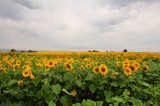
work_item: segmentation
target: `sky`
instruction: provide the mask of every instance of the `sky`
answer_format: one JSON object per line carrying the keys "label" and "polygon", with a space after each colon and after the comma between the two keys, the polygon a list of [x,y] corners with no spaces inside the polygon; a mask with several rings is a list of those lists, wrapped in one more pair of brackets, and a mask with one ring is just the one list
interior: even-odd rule
{"label": "sky", "polygon": [[0,0],[0,49],[13,49],[40,50],[61,51],[65,50],[70,51],[86,51],[90,50],[109,51],[122,51],[126,48],[128,51],[149,52],[160,52],[160,0]]}

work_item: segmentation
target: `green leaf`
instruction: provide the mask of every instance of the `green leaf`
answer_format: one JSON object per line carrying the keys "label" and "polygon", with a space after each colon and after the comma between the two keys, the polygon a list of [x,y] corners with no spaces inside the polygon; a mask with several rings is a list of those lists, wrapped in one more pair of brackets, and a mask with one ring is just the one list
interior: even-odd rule
{"label": "green leaf", "polygon": [[41,81],[41,77],[36,77],[34,81],[34,85],[37,86]]}
{"label": "green leaf", "polygon": [[97,106],[103,106],[103,101],[98,101],[96,102]]}
{"label": "green leaf", "polygon": [[80,81],[79,79],[75,81],[75,84],[79,87],[83,86],[82,85],[81,80]]}
{"label": "green leaf", "polygon": [[55,84],[57,85],[52,85],[51,88],[53,92],[57,95],[60,93],[61,89],[61,85],[59,84]]}
{"label": "green leaf", "polygon": [[141,85],[148,87],[150,86],[148,83],[144,82],[140,82]]}
{"label": "green leaf", "polygon": [[117,87],[117,85],[118,85],[116,81],[112,81],[114,82],[111,82],[111,85],[115,87]]}
{"label": "green leaf", "polygon": [[73,85],[72,83],[65,83],[67,84],[63,87],[66,89],[71,89]]}
{"label": "green leaf", "polygon": [[56,106],[55,102],[54,104],[53,101],[50,101],[48,105],[51,106]]}
{"label": "green leaf", "polygon": [[11,86],[17,83],[18,85],[18,81],[13,79],[14,80],[11,80],[8,84],[8,86]]}
{"label": "green leaf", "polygon": [[70,106],[71,104],[70,98],[66,95],[64,96],[60,99],[61,104],[64,106]]}
{"label": "green leaf", "polygon": [[126,87],[126,82],[122,81],[119,83],[120,87],[121,88]]}
{"label": "green leaf", "polygon": [[34,96],[34,92],[32,91],[30,91],[25,95],[30,96]]}
{"label": "green leaf", "polygon": [[63,87],[62,91],[68,94],[69,95],[73,95],[65,89]]}
{"label": "green leaf", "polygon": [[122,102],[123,100],[123,98],[119,96],[115,96],[117,97],[113,97],[113,101],[114,100],[117,102]]}
{"label": "green leaf", "polygon": [[43,94],[43,90],[42,89],[36,92],[36,96],[39,100],[41,98]]}
{"label": "green leaf", "polygon": [[96,102],[91,100],[87,99],[87,102],[89,106],[96,106]]}
{"label": "green leaf", "polygon": [[87,101],[83,99],[82,104],[82,106],[88,106],[88,105]]}
{"label": "green leaf", "polygon": [[50,93],[50,85],[51,84],[47,83],[42,85],[42,88],[46,93]]}
{"label": "green leaf", "polygon": [[130,93],[131,92],[127,89],[125,89],[122,95],[123,96],[128,96]]}
{"label": "green leaf", "polygon": [[114,93],[111,91],[109,91],[105,90],[104,93],[106,100],[107,102],[110,97],[111,99],[111,97]]}
{"label": "green leaf", "polygon": [[79,103],[75,103],[77,104],[72,104],[72,106],[81,106],[81,104]]}
{"label": "green leaf", "polygon": [[49,104],[50,101],[52,101],[56,100],[56,96],[57,95],[53,94],[44,93],[44,96],[43,96],[47,104]]}
{"label": "green leaf", "polygon": [[132,97],[130,100],[133,104],[133,106],[144,106],[144,105],[141,100],[140,100],[136,98]]}
{"label": "green leaf", "polygon": [[90,81],[94,79],[94,78],[93,74],[87,74],[86,78],[85,79],[86,81]]}
{"label": "green leaf", "polygon": [[23,91],[28,92],[28,88],[24,88],[26,89],[23,89]]}
{"label": "green leaf", "polygon": [[89,86],[91,92],[94,93],[96,90],[97,89],[95,85],[91,84]]}

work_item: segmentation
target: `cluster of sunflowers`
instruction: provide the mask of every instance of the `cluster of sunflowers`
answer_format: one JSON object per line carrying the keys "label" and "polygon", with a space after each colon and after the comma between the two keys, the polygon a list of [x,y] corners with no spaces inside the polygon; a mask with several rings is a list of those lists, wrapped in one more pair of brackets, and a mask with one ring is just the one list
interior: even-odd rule
{"label": "cluster of sunflowers", "polygon": [[[93,70],[94,74],[98,74],[99,73],[103,75],[106,75],[108,72],[108,67],[112,66],[111,65],[110,63],[114,60],[117,60],[113,63],[115,64],[115,68],[118,67],[123,66],[124,72],[126,75],[130,75],[135,72],[140,68],[140,64],[142,64],[142,68],[146,73],[149,69],[149,65],[148,67],[147,63],[148,62],[143,60],[148,59],[148,61],[152,61],[152,59],[159,58],[160,58],[160,55],[157,53],[131,53],[111,52],[106,53],[106,52],[93,53],[85,52],[52,52],[32,53],[12,53],[11,52],[12,56],[8,55],[8,53],[1,52],[0,69],[0,74],[2,74],[2,72],[6,72],[10,70],[16,71],[17,70],[23,70],[22,73],[22,74],[24,77],[28,77],[28,75],[31,79],[35,79],[34,75],[32,73],[31,68],[32,67],[34,67],[32,70],[40,69],[41,67],[42,71],[49,71],[52,67],[52,70],[55,69],[55,68],[58,64],[63,63],[64,67],[62,68],[70,71],[73,69],[74,64],[78,64],[76,63],[82,64],[76,69],[80,68],[81,72],[82,71],[86,68],[83,67],[87,67],[89,69]],[[81,58],[85,56],[87,56],[87,58]],[[107,64],[104,62],[107,61]],[[128,59],[131,58],[131,60]],[[99,68],[98,66],[99,64]]]}
{"label": "cluster of sunflowers", "polygon": [[[150,73],[154,69],[153,64],[156,63],[156,67],[157,65],[160,61],[160,53],[139,53],[135,52],[131,53],[119,52],[46,52],[26,53],[22,53],[12,52],[14,53],[1,52],[0,55],[0,76],[6,75],[7,73],[11,73],[7,75],[9,75],[14,74],[18,75],[19,78],[16,84],[23,88],[23,87],[28,80],[33,82],[33,83],[37,82],[39,77],[46,78],[45,80],[40,81],[41,85],[44,81],[45,86],[51,86],[46,84],[51,80],[53,79],[49,79],[50,75],[45,75],[45,73],[50,72],[56,74],[54,75],[59,75],[60,79],[59,81],[61,84],[63,79],[66,84],[67,82],[67,78],[72,82],[72,80],[67,77],[64,76],[68,75],[72,75],[68,77],[71,77],[76,76],[76,79],[80,82],[75,82],[76,86],[73,87],[75,88],[70,89],[70,92],[67,91],[63,89],[64,92],[66,92],[71,95],[75,98],[78,94],[77,86],[80,87],[87,82],[89,82],[88,88],[92,91],[86,94],[88,95],[92,95],[89,93],[94,93],[98,87],[94,89],[94,83],[97,81],[91,81],[90,83],[90,79],[94,78],[98,78],[99,83],[97,84],[102,83],[102,85],[111,89],[111,88],[113,88],[108,86],[112,85],[115,90],[118,85],[118,81],[125,80],[125,78],[129,79],[131,75],[132,76],[134,77],[131,78],[134,78],[140,74],[145,75],[143,76],[152,75],[147,73]],[[103,85],[103,84],[101,80],[107,80],[107,84],[110,84],[110,85]],[[46,90],[46,88],[42,86],[42,89]],[[104,94],[101,99],[104,100]],[[82,87],[80,90],[86,89]],[[101,88],[98,89],[104,89],[100,85]],[[12,79],[14,79],[14,75],[12,77]],[[61,78],[62,76],[64,78],[62,79]],[[106,83],[105,81],[103,82]]]}

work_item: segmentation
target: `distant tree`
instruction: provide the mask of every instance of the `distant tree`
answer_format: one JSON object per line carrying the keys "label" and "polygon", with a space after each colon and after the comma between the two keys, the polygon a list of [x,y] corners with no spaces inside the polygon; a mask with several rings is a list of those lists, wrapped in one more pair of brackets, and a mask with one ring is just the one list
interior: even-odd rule
{"label": "distant tree", "polygon": [[100,51],[94,50],[92,51],[94,52],[98,52]]}
{"label": "distant tree", "polygon": [[27,52],[22,50],[21,50],[20,52]]}
{"label": "distant tree", "polygon": [[100,52],[96,50],[91,51],[90,49],[88,52]]}
{"label": "distant tree", "polygon": [[16,50],[15,49],[11,49],[10,52],[16,52]]}
{"label": "distant tree", "polygon": [[28,50],[28,52],[36,52],[38,51]]}
{"label": "distant tree", "polygon": [[127,48],[126,50],[125,48],[123,52],[127,52]]}

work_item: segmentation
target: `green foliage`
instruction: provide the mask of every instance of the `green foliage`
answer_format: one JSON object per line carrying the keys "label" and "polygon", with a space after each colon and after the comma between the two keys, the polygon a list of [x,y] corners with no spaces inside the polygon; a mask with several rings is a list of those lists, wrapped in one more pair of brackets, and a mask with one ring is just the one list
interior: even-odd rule
{"label": "green foliage", "polygon": [[[69,62],[74,68],[71,70],[66,70],[64,67],[64,62],[60,62],[62,57],[64,61],[64,57],[66,56],[54,55],[45,55],[44,57],[50,60],[54,60],[54,58],[58,58],[57,61],[59,61],[56,67],[51,67],[47,72],[45,65],[40,67],[36,66],[36,63],[42,58],[35,55],[27,54],[21,57],[19,54],[9,53],[3,56],[9,55],[8,60],[12,59],[14,55],[16,60],[20,59],[21,61],[20,67],[8,68],[8,63],[2,58],[3,54],[0,58],[2,66],[0,69],[4,67],[9,70],[6,72],[1,71],[0,76],[0,104],[7,106],[22,106],[30,106],[34,105],[45,106],[47,105],[52,106],[110,106],[145,106],[152,105],[159,106],[160,104],[159,100],[160,96],[160,69],[159,58],[153,56],[149,58],[146,57],[142,59],[142,62],[139,62],[140,66],[137,71],[128,76],[124,73],[123,64],[124,59],[122,59],[113,54],[107,55],[102,56],[101,54],[90,56],[92,55],[80,55],[79,58],[77,54],[67,55],[66,57],[70,59],[74,57],[75,61]],[[99,73],[95,75],[93,71],[94,66],[99,66],[104,63],[108,68],[108,72],[105,76]],[[28,66],[31,61],[31,69],[32,73],[35,77],[35,79],[31,79],[30,77],[23,77],[21,73],[25,70],[24,66]],[[85,67],[81,67],[82,62],[86,64],[90,64],[94,60],[94,65],[90,68]],[[144,62],[150,67],[145,73],[143,69]],[[127,56],[123,58],[135,59],[137,57],[131,56]],[[117,68],[114,63],[120,61],[120,64]],[[23,81],[23,85],[18,85],[18,81]],[[118,72],[118,76],[113,76],[114,72]],[[90,61],[84,61],[85,58],[90,58]],[[12,63],[12,65],[16,65],[16,61]],[[22,58],[27,59],[22,62]],[[100,58],[103,61],[99,61]],[[147,59],[149,62],[145,62]],[[149,61],[151,59],[154,61]],[[116,60],[117,57],[119,60]],[[15,71],[12,70],[15,68]],[[80,61],[78,62],[76,60]]]}

